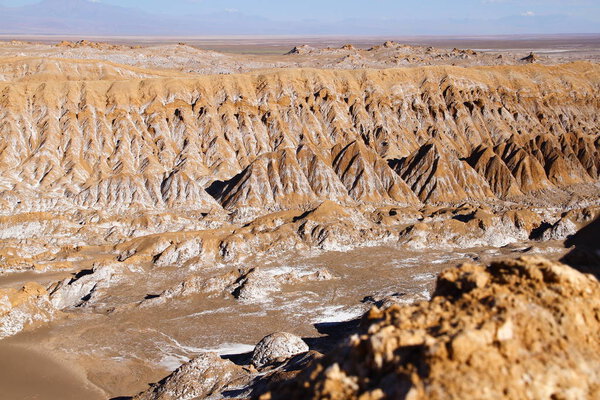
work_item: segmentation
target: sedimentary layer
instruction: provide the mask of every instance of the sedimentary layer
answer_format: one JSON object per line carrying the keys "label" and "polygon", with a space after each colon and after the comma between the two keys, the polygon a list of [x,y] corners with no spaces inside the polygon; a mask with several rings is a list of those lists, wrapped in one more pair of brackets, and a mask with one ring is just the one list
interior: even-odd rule
{"label": "sedimentary layer", "polygon": [[0,84],[0,134],[3,139],[0,149],[0,200],[3,212],[56,211],[83,208],[112,212],[177,209],[236,213],[245,218],[274,211],[307,207],[331,198],[343,204],[409,205],[493,201],[554,189],[596,183],[600,167],[598,126],[600,68],[589,63],[567,65],[469,68],[439,67],[377,71],[344,71],[298,70],[256,74],[199,77],[82,81],[11,82]]}

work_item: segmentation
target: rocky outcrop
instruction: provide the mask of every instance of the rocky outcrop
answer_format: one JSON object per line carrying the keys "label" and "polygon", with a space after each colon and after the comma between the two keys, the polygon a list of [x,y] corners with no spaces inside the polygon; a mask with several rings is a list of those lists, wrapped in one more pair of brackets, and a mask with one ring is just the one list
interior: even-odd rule
{"label": "rocky outcrop", "polygon": [[236,299],[247,302],[266,300],[271,293],[280,291],[283,284],[291,284],[312,281],[327,281],[337,278],[327,270],[323,268],[313,272],[309,271],[303,273],[296,271],[292,271],[280,273],[266,272],[258,268],[253,268],[248,271],[241,274],[228,288],[230,292]]}
{"label": "rocky outcrop", "polygon": [[151,387],[146,391],[135,396],[133,400],[187,400],[213,398],[221,398],[223,389],[230,385],[248,383],[248,374],[240,367],[228,360],[223,359],[214,353],[205,353],[183,365],[165,379]]}
{"label": "rocky outcrop", "polygon": [[278,211],[284,209],[301,208],[329,198],[343,202],[349,200],[348,194],[331,168],[319,157],[306,146],[301,146],[296,151],[288,148],[277,152],[262,155],[237,176],[226,182],[218,182],[212,185],[208,190],[226,209],[239,212],[243,214],[260,214],[269,211]]}
{"label": "rocky outcrop", "polygon": [[535,53],[531,52],[529,55],[521,59],[521,61],[528,63],[535,63],[539,61],[539,55],[538,57]]}
{"label": "rocky outcrop", "polygon": [[530,140],[527,145],[529,151],[540,163],[544,168],[549,180],[554,184],[560,187],[579,184],[593,183],[595,180],[588,174],[586,169],[578,159],[569,143],[562,137],[558,137],[548,134],[538,136],[534,139]]}
{"label": "rocky outcrop", "polygon": [[91,81],[104,80],[121,80],[172,76],[173,74],[168,72],[152,71],[127,66],[107,61],[102,62],[97,60],[68,60],[48,57],[50,58],[26,59],[10,59],[10,63],[0,59],[0,81],[42,82],[52,80],[58,81],[81,80]]}
{"label": "rocky outcrop", "polygon": [[59,313],[49,300],[47,291],[40,285],[36,283],[28,283],[19,289],[0,289],[0,339],[16,334],[25,328],[47,322],[55,318]]}
{"label": "rocky outcrop", "polygon": [[164,291],[158,296],[144,300],[140,305],[146,307],[162,304],[174,298],[180,299],[197,294],[202,294],[207,297],[212,298],[224,295],[229,295],[238,300],[245,303],[267,301],[272,294],[281,291],[284,286],[314,281],[326,281],[339,279],[325,268],[301,271],[296,270],[272,271],[266,271],[260,268],[240,268],[235,270],[221,273],[213,276],[200,275],[189,278],[179,284]]}
{"label": "rocky outcrop", "polygon": [[138,48],[140,46],[129,46],[112,44],[104,42],[98,42],[90,41],[83,39],[76,41],[66,41],[64,40],[56,44],[55,46],[61,48],[59,47],[73,48],[88,47],[97,49],[110,50],[118,50]]}
{"label": "rocky outcrop", "polygon": [[536,158],[517,144],[517,139],[511,137],[508,141],[495,147],[494,151],[499,155],[511,172],[522,191],[527,192],[537,191],[550,188],[552,185],[548,179],[543,167]]}
{"label": "rocky outcrop", "polygon": [[111,283],[118,280],[118,273],[114,265],[96,265],[90,270],[84,270],[78,273],[73,278],[69,278],[55,284],[50,287],[50,300],[53,306],[59,310],[86,305],[93,304],[99,296],[109,288]]}
{"label": "rocky outcrop", "polygon": [[311,46],[307,45],[298,45],[300,46],[295,46],[293,49],[286,53],[286,55],[304,55],[309,54],[315,51],[317,51],[317,49]]}
{"label": "rocky outcrop", "polygon": [[565,265],[537,257],[524,257],[516,260],[496,262],[487,267],[468,263],[440,274],[432,300],[408,306],[392,306],[385,310],[373,309],[363,319],[366,329],[297,377],[277,385],[260,399],[298,398],[373,399],[377,398],[446,399],[482,398],[487,399],[558,398],[593,398],[600,388],[599,359],[600,342],[598,338],[600,303],[600,284],[593,276],[583,274]]}
{"label": "rocky outcrop", "polygon": [[318,151],[313,151],[309,145],[300,145],[297,150],[296,155],[300,166],[309,183],[312,190],[319,199],[335,201],[343,204],[351,202],[348,191],[338,177],[329,158],[320,156]]}
{"label": "rocky outcrop", "polygon": [[[0,266],[10,270],[67,265],[82,244],[92,244],[118,262],[143,263],[161,268],[184,267],[195,270],[214,262],[242,261],[252,255],[267,254],[274,257],[292,249],[346,250],[358,246],[395,242],[417,248],[504,245],[528,238],[563,239],[581,224],[565,222],[549,231],[564,211],[598,204],[599,140],[597,136],[597,66],[582,63],[560,67],[526,66],[498,69],[445,67],[362,72],[301,70],[233,76],[115,80],[111,79],[0,83],[0,134],[4,139],[0,152],[0,211],[8,215],[0,220],[0,238],[21,251],[0,260]],[[557,206],[552,215],[537,210],[538,217],[522,215],[523,208]],[[480,208],[481,212],[461,213],[464,202]],[[438,206],[455,207],[455,215],[435,211]],[[388,44],[400,52],[401,46]]]}
{"label": "rocky outcrop", "polygon": [[[282,211],[258,218],[238,228],[227,226],[220,229],[153,235],[125,241],[114,248],[118,261],[126,263],[148,263],[157,268],[177,267],[196,274],[206,268],[212,268],[216,263],[249,262],[251,266],[233,272],[233,277],[224,272],[223,278],[229,285],[243,276],[234,290],[240,299],[258,299],[271,290],[277,291],[282,284],[312,279],[319,280],[332,279],[326,269],[305,274],[284,273],[276,277],[265,276],[260,268],[254,269],[256,256],[274,259],[293,249],[299,251],[314,249],[344,251],[354,248],[382,244],[396,244],[416,250],[441,250],[474,248],[482,246],[502,247],[512,243],[530,240],[563,240],[594,219],[600,211],[598,206],[575,208],[568,212],[555,212],[532,210],[526,206],[500,207],[465,203],[457,205],[432,206],[424,208],[387,206],[372,210],[356,207],[344,207],[332,201],[326,201],[306,211]],[[184,291],[204,290],[208,278],[194,276],[188,280]],[[10,262],[15,265],[19,257]]]}
{"label": "rocky outcrop", "polygon": [[600,147],[600,138],[584,138],[573,135],[568,135],[564,138],[568,138],[568,144],[570,144],[572,150],[588,173],[593,178],[598,179],[600,168],[600,156],[597,151]]}

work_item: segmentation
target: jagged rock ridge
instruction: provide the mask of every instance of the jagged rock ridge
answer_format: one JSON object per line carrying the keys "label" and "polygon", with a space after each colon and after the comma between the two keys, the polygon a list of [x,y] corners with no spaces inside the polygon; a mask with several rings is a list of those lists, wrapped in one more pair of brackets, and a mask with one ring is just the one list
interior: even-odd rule
{"label": "jagged rock ridge", "polygon": [[556,67],[528,66],[463,70],[450,67],[378,71],[289,71],[267,74],[171,79],[112,81],[29,82],[0,84],[0,133],[4,139],[0,152],[1,202],[8,212],[54,210],[82,207],[110,211],[179,208],[208,212],[237,211],[248,216],[270,211],[306,207],[330,198],[341,203],[374,203],[379,204],[458,203],[468,200],[485,201],[597,181],[599,166],[598,111],[598,66],[581,63]]}

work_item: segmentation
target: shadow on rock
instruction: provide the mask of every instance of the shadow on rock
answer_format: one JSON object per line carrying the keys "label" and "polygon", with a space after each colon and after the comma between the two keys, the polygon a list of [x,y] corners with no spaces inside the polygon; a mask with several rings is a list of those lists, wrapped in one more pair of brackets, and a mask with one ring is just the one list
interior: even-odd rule
{"label": "shadow on rock", "polygon": [[565,242],[565,247],[574,247],[571,251],[564,256],[561,261],[570,265],[584,273],[590,273],[600,280],[600,217],[588,225],[583,228]]}
{"label": "shadow on rock", "polygon": [[354,320],[339,322],[327,322],[314,324],[314,326],[318,332],[324,336],[308,338],[303,338],[311,350],[317,351],[321,353],[328,352],[339,344],[346,338],[359,330],[361,319],[354,319]]}
{"label": "shadow on rock", "polygon": [[249,352],[234,354],[221,355],[221,358],[228,360],[239,366],[245,366],[250,364],[251,362],[253,352],[251,351]]}

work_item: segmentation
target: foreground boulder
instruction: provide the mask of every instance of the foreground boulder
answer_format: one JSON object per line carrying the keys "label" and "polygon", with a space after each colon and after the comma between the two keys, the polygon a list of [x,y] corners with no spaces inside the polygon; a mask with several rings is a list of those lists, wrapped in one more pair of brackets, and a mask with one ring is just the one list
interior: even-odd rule
{"label": "foreground boulder", "polygon": [[374,308],[365,317],[366,332],[351,338],[348,342],[292,380],[275,385],[260,399],[467,399],[591,399],[600,392],[600,285],[595,277],[580,272],[565,265],[538,257],[525,257],[512,261],[497,262],[488,267],[469,263],[447,270],[440,275],[432,300],[409,306],[393,306],[383,311]]}
{"label": "foreground boulder", "polygon": [[247,375],[243,368],[238,366],[230,361],[223,359],[215,353],[205,353],[183,365],[170,375],[144,392],[133,398],[137,400],[186,400],[210,398],[221,398],[221,392],[227,387],[238,383],[242,385],[247,382]]}
{"label": "foreground boulder", "polygon": [[279,332],[267,336],[260,341],[256,346],[253,353],[252,358],[252,364],[258,368],[260,368],[277,361],[284,361],[298,354],[304,353],[309,351],[309,348],[305,342],[299,337],[289,333],[283,332]]}

